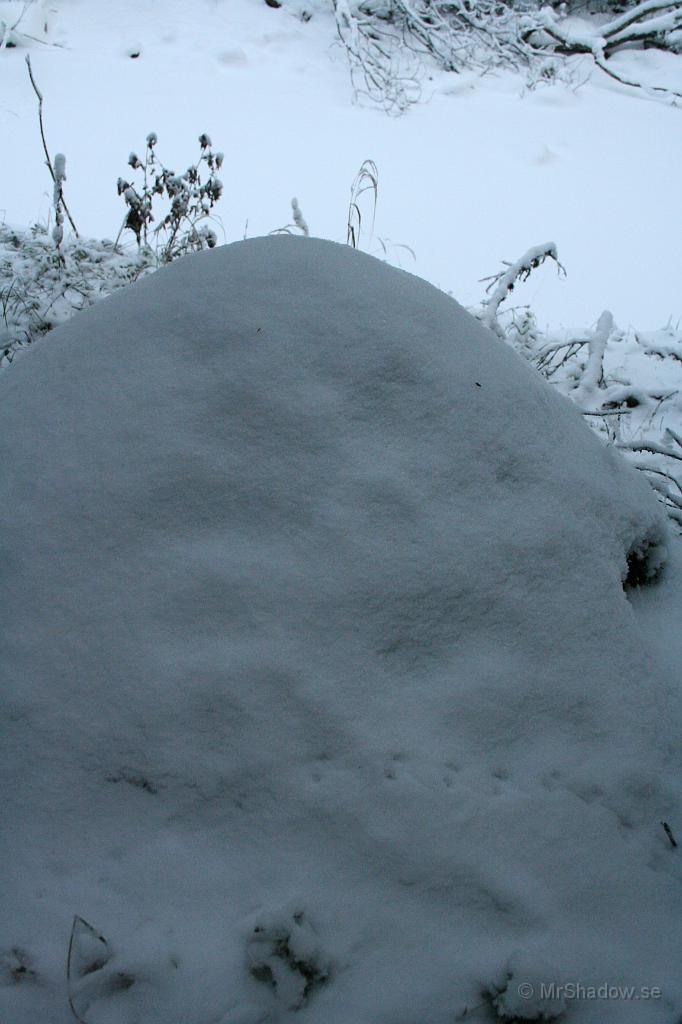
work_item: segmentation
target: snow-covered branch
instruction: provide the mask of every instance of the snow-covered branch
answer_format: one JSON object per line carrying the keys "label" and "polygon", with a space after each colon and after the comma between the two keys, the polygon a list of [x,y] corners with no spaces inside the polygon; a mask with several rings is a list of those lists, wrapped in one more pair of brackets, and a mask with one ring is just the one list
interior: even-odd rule
{"label": "snow-covered branch", "polygon": [[587,363],[580,382],[572,396],[575,402],[586,411],[595,411],[588,408],[595,397],[595,394],[603,380],[603,363],[607,345],[614,328],[614,322],[612,314],[606,310],[600,316],[595,330],[588,341],[589,354]]}
{"label": "snow-covered branch", "polygon": [[401,45],[400,34],[391,22],[362,12],[359,4],[351,4],[350,0],[331,0],[339,40],[345,50],[350,67],[351,79],[356,96],[364,96],[371,102],[381,106],[390,114],[400,114],[421,97],[420,79],[421,73],[420,62],[410,50]]}
{"label": "snow-covered branch", "polygon": [[479,319],[490,329],[502,336],[505,335],[498,321],[498,316],[500,305],[513,291],[517,281],[525,281],[534,269],[540,266],[547,258],[551,258],[557,265],[558,273],[565,273],[564,269],[558,260],[556,245],[552,241],[542,245],[531,247],[520,259],[513,263],[506,263],[507,269],[491,277],[482,279],[490,282],[487,289],[491,294],[481,304],[482,308],[478,314]]}
{"label": "snow-covered branch", "polygon": [[576,28],[574,22],[568,23],[550,7],[544,7],[537,15],[537,28],[541,28],[541,37],[537,38],[531,19],[525,38],[529,39],[535,37],[537,47],[543,47],[542,33],[550,40],[555,53],[566,56],[585,54],[592,56],[596,65],[610,77],[624,85],[678,97],[682,94],[666,87],[646,84],[628,77],[613,68],[608,62],[608,58],[626,46],[654,47],[675,52],[680,48],[679,30],[682,26],[682,2],[671,3],[666,0],[647,0],[632,10],[595,30],[587,22],[583,29]]}
{"label": "snow-covered branch", "polygon": [[547,5],[539,10],[526,5],[499,3],[494,0],[414,0],[331,0],[339,38],[347,53],[355,90],[397,114],[420,97],[421,61],[435,61],[443,70],[458,71],[467,68],[487,70],[497,66],[526,71],[531,85],[545,77],[548,59],[584,54],[592,57],[597,67],[622,84],[674,96],[680,95],[673,90],[629,78],[609,64],[609,58],[624,47],[654,47],[676,51],[682,47],[682,0],[647,0],[605,24],[596,24],[588,17],[567,19],[564,13]]}

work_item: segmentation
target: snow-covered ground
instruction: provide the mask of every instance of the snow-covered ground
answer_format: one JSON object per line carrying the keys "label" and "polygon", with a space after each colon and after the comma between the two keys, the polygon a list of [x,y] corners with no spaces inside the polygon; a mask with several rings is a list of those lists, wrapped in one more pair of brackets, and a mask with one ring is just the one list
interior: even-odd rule
{"label": "snow-covered ground", "polygon": [[[2,378],[4,710],[0,727],[3,817],[0,887],[0,1024],[253,1024],[294,1019],[337,1024],[443,1024],[564,1017],[568,1024],[676,1024],[681,1019],[679,890],[680,786],[682,551],[672,536],[660,581],[623,595],[628,563],[656,565],[661,515],[643,480],[587,433],[574,410],[444,296],[348,249],[278,236],[191,258],[94,308],[20,357]],[[152,129],[166,164],[185,169],[204,130],[223,153],[220,242],[261,235],[289,223],[294,194],[314,235],[345,242],[349,187],[363,159],[374,158],[381,172],[374,239],[366,212],[360,246],[427,279],[468,306],[482,299],[480,278],[537,243],[554,238],[569,278],[560,280],[549,262],[513,293],[562,339],[561,324],[593,329],[605,307],[623,329],[604,359],[610,398],[639,402],[622,419],[663,433],[680,381],[679,332],[644,334],[682,316],[679,261],[681,110],[574,66],[575,83],[527,89],[516,75],[431,74],[421,103],[399,119],[353,103],[345,61],[322,0],[271,8],[260,0],[47,0],[48,42],[30,42],[51,152],[67,154],[66,198],[83,236],[115,237],[126,211],[115,184]],[[21,230],[50,216],[51,194],[22,47],[0,51],[0,208],[5,222]],[[645,80],[682,87],[682,58],[632,52],[613,59]],[[580,381],[574,357],[560,373],[566,393]],[[634,987],[629,994],[596,995],[602,985]]]}
{"label": "snow-covered ground", "polygon": [[[350,183],[363,159],[374,158],[381,175],[375,234],[388,246],[389,256],[469,305],[481,298],[480,278],[497,270],[502,259],[515,259],[530,246],[553,238],[570,276],[562,282],[547,268],[519,296],[533,305],[542,324],[588,327],[608,307],[620,326],[653,329],[682,316],[679,259],[680,200],[677,179],[682,156],[681,110],[618,85],[599,73],[591,79],[588,61],[575,64],[574,84],[528,90],[516,75],[433,74],[422,83],[425,100],[399,119],[352,104],[347,67],[326,3],[289,0],[278,10],[259,0],[128,0],[52,0],[48,4],[51,46],[31,45],[34,72],[45,97],[46,132],[51,149],[67,155],[67,198],[81,233],[97,238],[116,235],[125,210],[115,188],[118,175],[126,175],[129,151],[142,149],[148,131],[155,131],[168,165],[184,169],[195,154],[197,134],[206,130],[227,157],[222,175],[226,190],[218,209],[227,241],[257,236],[290,222],[290,199],[297,195],[313,235],[344,241]],[[20,47],[2,53],[0,100],[0,209],[7,222],[21,227],[49,215],[52,189],[43,161],[34,99]],[[622,68],[652,83],[682,85],[680,60],[651,51],[617,56]],[[381,244],[364,239],[368,249],[380,255]],[[306,23],[296,15],[305,8],[314,14]],[[405,250],[390,245],[410,245],[416,261]]]}

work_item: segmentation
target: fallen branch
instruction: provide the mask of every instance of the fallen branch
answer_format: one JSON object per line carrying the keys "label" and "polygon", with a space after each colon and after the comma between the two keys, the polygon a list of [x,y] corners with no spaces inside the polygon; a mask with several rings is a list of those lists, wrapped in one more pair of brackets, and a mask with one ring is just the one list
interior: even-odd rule
{"label": "fallen branch", "polygon": [[595,64],[610,77],[621,84],[629,87],[642,89],[644,92],[649,91],[666,94],[673,97],[682,99],[682,93],[672,89],[665,87],[644,84],[627,78],[617,73],[610,67],[606,65],[605,60],[595,58]]}
{"label": "fallen branch", "polygon": [[601,34],[606,38],[610,38],[618,33],[651,14],[679,8],[679,0],[643,0],[645,1],[600,27]]}
{"label": "fallen branch", "polygon": [[[554,11],[548,7],[543,8],[538,14],[538,27],[553,40],[555,52],[565,56],[584,54],[592,56],[597,67],[614,80],[626,86],[682,98],[682,93],[667,87],[648,85],[625,77],[607,64],[608,58],[615,52],[628,44],[637,43],[643,47],[652,46],[666,50],[676,50],[672,33],[682,25],[682,7],[679,1],[673,4],[654,1],[642,4],[629,13],[627,21],[618,19],[600,28],[600,33],[581,33],[563,26]],[[640,22],[647,14],[672,8],[672,15]],[[534,34],[531,28],[529,35]]]}

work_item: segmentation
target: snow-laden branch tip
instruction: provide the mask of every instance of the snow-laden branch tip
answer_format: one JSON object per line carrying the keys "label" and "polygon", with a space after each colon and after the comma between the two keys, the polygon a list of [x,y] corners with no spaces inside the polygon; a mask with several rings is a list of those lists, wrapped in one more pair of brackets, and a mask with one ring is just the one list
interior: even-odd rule
{"label": "snow-laden branch tip", "polygon": [[295,197],[291,199],[292,215],[294,224],[305,236],[309,236],[309,228],[307,223],[302,214],[297,198]]}
{"label": "snow-laden branch tip", "polygon": [[682,461],[682,452],[678,452],[654,441],[637,442],[631,441],[619,443],[618,447],[625,450],[636,452],[647,452],[660,455],[680,461]]}
{"label": "snow-laden branch tip", "polygon": [[53,177],[54,181],[53,190],[53,204],[55,216],[55,223],[52,232],[52,237],[56,247],[59,251],[63,238],[63,223],[64,219],[63,212],[64,207],[63,188],[63,183],[66,179],[65,165],[66,161],[64,154],[58,153],[55,157],[53,171]]}
{"label": "snow-laden branch tip", "polygon": [[535,269],[544,263],[548,257],[556,263],[558,272],[565,274],[565,270],[558,259],[557,249],[554,241],[530,248],[518,261],[507,265],[507,269],[482,280],[490,282],[486,290],[491,293],[482,303],[482,308],[478,315],[482,323],[500,336],[504,337],[504,332],[498,323],[498,314],[500,306],[513,290],[517,281],[525,281]]}
{"label": "snow-laden branch tip", "polygon": [[600,315],[596,328],[588,340],[589,355],[586,367],[581,379],[572,396],[574,400],[583,411],[594,411],[589,408],[603,379],[603,363],[607,345],[614,330],[614,318],[610,311],[606,310]]}

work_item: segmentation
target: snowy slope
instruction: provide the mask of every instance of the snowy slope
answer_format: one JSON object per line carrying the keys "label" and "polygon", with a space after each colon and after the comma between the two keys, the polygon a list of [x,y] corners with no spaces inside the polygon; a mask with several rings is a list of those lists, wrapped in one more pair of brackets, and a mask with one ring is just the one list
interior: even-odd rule
{"label": "snowy slope", "polygon": [[[261,0],[123,0],[50,0],[50,45],[30,42],[34,71],[45,98],[45,125],[50,150],[67,154],[67,201],[83,236],[115,237],[126,211],[115,189],[131,150],[140,151],[150,130],[159,135],[159,153],[174,170],[184,170],[195,156],[197,135],[206,130],[225,153],[225,196],[217,208],[228,243],[248,235],[262,235],[291,221],[289,201],[295,195],[314,235],[345,241],[349,187],[362,160],[373,157],[380,170],[380,186],[375,238],[364,235],[361,246],[381,256],[383,241],[390,257],[470,305],[481,299],[480,279],[545,239],[553,239],[570,276],[563,282],[547,267],[514,296],[517,302],[531,302],[542,325],[588,327],[608,307],[622,328],[655,329],[680,318],[678,168],[682,160],[681,110],[622,87],[577,61],[572,82],[528,91],[521,75],[432,74],[423,79],[423,102],[398,120],[353,104],[346,61],[338,44],[327,0],[288,0],[276,11]],[[52,186],[44,166],[36,109],[21,47],[0,54],[0,215],[17,228],[49,218]],[[682,60],[650,51],[614,57],[620,73],[682,90]],[[314,14],[307,23],[297,16],[304,7]]]}
{"label": "snowy slope", "polygon": [[[276,235],[188,257],[79,316],[18,359],[3,383],[3,603],[3,802],[0,1020],[15,1024],[70,1022],[64,964],[74,914],[104,934],[107,948],[79,924],[69,990],[75,1010],[88,1024],[246,1024],[294,1019],[329,1024],[449,1024],[465,1011],[471,1020],[565,1016],[577,1024],[668,1024],[681,1014],[679,862],[659,822],[680,820],[679,771],[680,700],[667,665],[658,665],[622,587],[630,552],[638,551],[653,571],[663,556],[664,524],[646,483],[592,436],[575,410],[455,302],[423,282],[342,245]],[[540,984],[661,986],[660,998],[600,1001],[541,998]]]}

